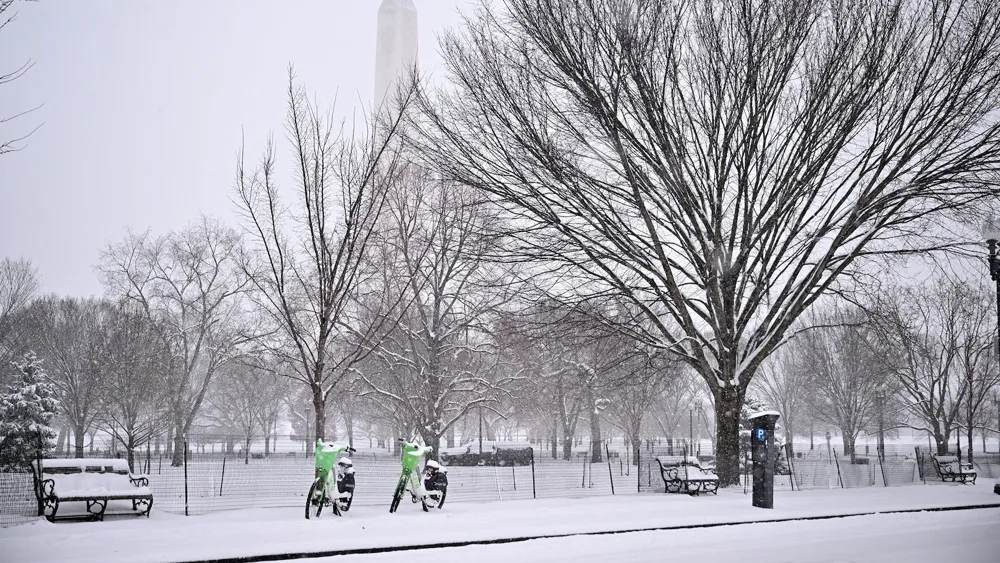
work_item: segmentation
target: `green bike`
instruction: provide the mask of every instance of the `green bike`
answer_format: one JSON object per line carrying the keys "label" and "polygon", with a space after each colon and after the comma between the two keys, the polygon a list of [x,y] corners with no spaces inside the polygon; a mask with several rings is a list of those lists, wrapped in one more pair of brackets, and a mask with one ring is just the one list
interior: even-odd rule
{"label": "green bike", "polygon": [[[315,515],[318,519],[325,506],[331,506],[334,513],[339,516],[343,512],[349,510],[353,497],[355,482],[353,463],[348,457],[339,457],[343,452],[355,453],[355,448],[317,440],[315,454],[316,477],[309,490],[307,497],[305,511],[305,517],[309,520],[311,510],[315,508]],[[336,466],[336,473],[332,472]]]}
{"label": "green bike", "polygon": [[403,449],[401,462],[402,466],[402,472],[396,487],[390,508],[390,513],[394,513],[397,509],[403,495],[407,490],[408,484],[413,504],[420,501],[425,512],[432,508],[442,508],[447,490],[447,483],[446,470],[433,460],[428,461],[425,468],[427,475],[426,479],[422,479],[419,464],[424,455],[432,452],[433,448],[400,439]]}

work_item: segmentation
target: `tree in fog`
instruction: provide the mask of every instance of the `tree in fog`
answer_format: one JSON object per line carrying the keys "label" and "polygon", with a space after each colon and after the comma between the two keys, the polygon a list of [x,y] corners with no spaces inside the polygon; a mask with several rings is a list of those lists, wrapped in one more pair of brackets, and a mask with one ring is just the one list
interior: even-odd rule
{"label": "tree in fog", "polygon": [[216,370],[238,352],[237,346],[251,335],[241,326],[246,314],[243,308],[248,282],[240,265],[241,241],[237,232],[214,219],[203,216],[182,230],[155,237],[148,232],[138,235],[130,232],[122,242],[110,245],[102,252],[100,268],[107,293],[113,298],[130,301],[138,305],[150,321],[156,324],[169,352],[170,364],[166,373],[174,446],[172,465],[179,466],[183,460],[183,444],[202,407]]}
{"label": "tree in fog", "polygon": [[941,214],[998,194],[998,185],[988,181],[1000,163],[1000,4],[983,0],[957,4],[946,0],[848,0],[841,2],[730,0],[707,2],[624,0],[508,0],[485,7],[462,28],[443,35],[442,54],[453,84],[424,99],[422,151],[449,177],[492,194],[524,228],[520,241],[526,254],[576,278],[578,293],[617,292],[645,312],[650,327],[644,339],[678,354],[702,376],[715,399],[719,476],[724,486],[738,483],[739,410],[757,368],[788,335],[789,326],[820,296],[852,283],[854,273],[872,256],[940,247],[931,227]]}
{"label": "tree in fog", "polygon": [[956,369],[959,377],[964,383],[963,403],[960,421],[966,432],[966,450],[969,461],[973,461],[973,431],[984,423],[983,416],[993,398],[993,393],[1000,388],[1000,369],[998,369],[998,351],[996,307],[996,296],[993,289],[966,283],[967,308],[961,313],[965,318],[965,328],[960,335],[958,343],[959,348]]}
{"label": "tree in fog", "polygon": [[170,386],[171,352],[160,330],[170,328],[156,325],[141,305],[131,301],[124,301],[110,309],[102,326],[105,331],[102,350],[103,356],[99,366],[101,373],[98,390],[103,398],[99,419],[103,427],[126,453],[130,470],[135,471],[135,451],[162,432],[162,421],[169,413],[172,399]]}
{"label": "tree in fog", "polygon": [[381,289],[370,284],[375,273],[368,262],[374,234],[378,231],[388,189],[395,183],[404,163],[400,140],[401,116],[409,106],[410,93],[404,92],[390,115],[366,116],[358,128],[345,132],[307,98],[304,88],[297,84],[291,67],[289,71],[286,131],[293,150],[294,189],[288,198],[280,191],[274,143],[270,141],[256,170],[247,170],[241,150],[236,177],[237,198],[255,249],[246,266],[261,305],[288,345],[281,352],[295,365],[292,377],[308,387],[312,400],[315,438],[323,439],[328,401],[352,366],[368,355],[372,347],[364,345],[381,328],[379,316],[373,324],[360,319],[354,304],[363,295],[376,300]]}
{"label": "tree in fog", "polygon": [[[984,315],[980,310],[985,303],[977,298],[977,293],[965,282],[939,279],[921,286],[892,288],[882,294],[874,308],[873,316],[883,360],[889,367],[897,382],[908,411],[913,417],[913,427],[927,432],[934,437],[938,454],[947,454],[951,434],[959,425],[970,382],[964,364],[974,371],[980,369],[979,363],[983,358],[977,356],[985,345],[992,345],[992,328],[984,334]],[[992,374],[992,366],[980,366],[988,372]]]}
{"label": "tree in fog", "polygon": [[[0,69],[0,86],[6,85],[22,77],[35,65],[30,59],[16,68],[10,69]],[[6,139],[0,136],[0,155],[17,151],[24,147],[20,143],[25,140],[41,126],[39,125],[30,131],[17,137]],[[0,33],[16,19],[16,13],[9,10],[16,0],[0,0]],[[33,108],[22,109],[12,115],[0,115],[0,126],[34,111],[42,106],[37,106]]]}
{"label": "tree in fog", "polygon": [[356,370],[375,395],[372,400],[408,415],[426,444],[434,448],[433,457],[439,455],[441,437],[459,419],[473,408],[492,405],[512,378],[501,376],[490,323],[514,297],[512,266],[495,261],[502,244],[496,233],[496,211],[479,201],[479,196],[467,187],[449,183],[416,166],[411,166],[389,195],[386,220],[390,226],[383,241],[385,286],[400,297],[390,300],[398,304],[399,311],[374,311],[400,321],[384,324],[388,328],[374,355],[381,360],[374,373]]}
{"label": "tree in fog", "polygon": [[23,258],[15,260],[5,257],[0,263],[0,361],[2,366],[7,366],[20,350],[16,349],[19,345],[19,332],[21,325],[18,317],[34,297],[40,286],[40,280],[37,270],[29,260]]}
{"label": "tree in fog", "polygon": [[786,349],[791,345],[787,344],[765,360],[760,367],[759,375],[755,378],[754,385],[758,395],[769,405],[780,413],[782,426],[786,437],[786,443],[793,444],[796,433],[801,434],[801,425],[809,414],[809,402],[814,389],[811,383],[812,374],[802,367],[804,362],[796,362],[794,357]]}
{"label": "tree in fog", "polygon": [[268,367],[262,358],[244,357],[228,363],[220,368],[219,375],[214,380],[208,401],[210,406],[208,417],[223,428],[238,433],[242,443],[245,463],[249,463],[250,447],[255,438],[270,437],[278,414],[287,394],[286,384],[289,380]]}
{"label": "tree in fog", "polygon": [[844,455],[854,457],[856,440],[861,431],[872,431],[884,398],[892,396],[896,387],[891,368],[875,350],[875,336],[862,311],[848,308],[832,308],[812,314],[812,323],[820,327],[800,332],[790,344],[787,353],[792,355],[793,369],[810,374],[809,381],[810,394],[808,400],[811,411],[816,418],[839,428],[843,439]]}
{"label": "tree in fog", "polygon": [[33,302],[23,316],[24,342],[46,359],[47,374],[57,389],[61,403],[60,415],[74,435],[74,457],[84,458],[85,436],[91,432],[103,406],[102,379],[109,374],[105,356],[106,339],[109,335],[113,306],[101,300],[48,296]]}

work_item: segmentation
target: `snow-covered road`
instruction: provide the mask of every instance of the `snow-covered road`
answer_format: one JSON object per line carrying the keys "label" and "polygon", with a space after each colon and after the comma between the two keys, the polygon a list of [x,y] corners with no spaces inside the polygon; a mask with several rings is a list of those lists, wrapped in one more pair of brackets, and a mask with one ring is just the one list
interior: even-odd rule
{"label": "snow-covered road", "polygon": [[940,563],[946,561],[960,561],[964,563],[997,563],[1000,559],[1000,508],[967,511],[872,515],[838,519],[729,526],[725,527],[542,539],[515,543],[448,548],[408,552],[334,557],[315,560],[326,563],[387,563],[405,557],[410,563],[531,563],[535,562],[570,563],[617,561],[643,562],[686,561],[702,563],[762,562],[767,563],[841,563],[854,562],[877,563]]}

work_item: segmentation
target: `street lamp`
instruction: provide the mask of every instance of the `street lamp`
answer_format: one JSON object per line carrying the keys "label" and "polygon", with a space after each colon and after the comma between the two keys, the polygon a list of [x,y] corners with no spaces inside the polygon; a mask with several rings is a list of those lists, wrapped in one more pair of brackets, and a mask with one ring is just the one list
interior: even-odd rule
{"label": "street lamp", "polygon": [[[1000,358],[1000,258],[997,254],[998,239],[1000,241],[1000,226],[994,216],[990,215],[984,224],[983,233],[986,239],[989,254],[988,259],[989,270],[991,279],[995,282],[996,286],[997,327],[998,341],[997,339],[998,353],[998,358]],[[1000,426],[1000,402],[998,403],[998,426]],[[998,427],[998,432],[1000,432],[1000,427]]]}

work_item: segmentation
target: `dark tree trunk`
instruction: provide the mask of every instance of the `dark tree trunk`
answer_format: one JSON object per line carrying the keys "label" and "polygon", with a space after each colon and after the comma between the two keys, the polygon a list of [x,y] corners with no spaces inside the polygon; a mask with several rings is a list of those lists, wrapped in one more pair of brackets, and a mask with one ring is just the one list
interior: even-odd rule
{"label": "dark tree trunk", "polygon": [[745,390],[728,387],[715,391],[717,441],[716,464],[720,486],[734,486],[740,484],[740,416],[745,394]]}
{"label": "dark tree trunk", "polygon": [[640,454],[641,442],[641,438],[640,434],[641,428],[641,421],[639,422],[634,422],[629,434],[630,445],[632,450],[632,459],[631,464],[635,466],[638,462]]}
{"label": "dark tree trunk", "polygon": [[352,413],[349,411],[345,411],[344,417],[345,425],[345,429],[347,433],[348,439],[348,445],[353,448],[354,440],[354,421]]}
{"label": "dark tree trunk", "polygon": [[447,447],[450,448],[455,447],[455,440],[456,434],[454,425],[449,427],[449,428],[446,434],[446,439]]}
{"label": "dark tree trunk", "polygon": [[553,424],[552,431],[551,449],[551,453],[552,459],[558,459],[558,425],[559,427],[558,419],[556,419]]}
{"label": "dark tree trunk", "polygon": [[591,463],[599,463],[603,461],[602,447],[603,443],[601,432],[600,419],[600,415],[592,388],[588,385],[587,390],[588,404],[590,412],[589,420],[590,422],[591,446]]}
{"label": "dark tree trunk", "polygon": [[312,441],[308,435],[305,437],[307,444],[319,440],[325,440],[326,418],[326,402],[321,387],[315,384],[312,388],[314,413],[314,422],[313,427],[315,430],[315,437]]}
{"label": "dark tree trunk", "polygon": [[177,429],[173,441],[173,452],[171,463],[171,467],[181,467],[184,463],[185,432],[183,430],[183,426],[179,423],[174,427]]}
{"label": "dark tree trunk", "polygon": [[83,458],[85,453],[84,451],[85,445],[86,430],[81,427],[77,427],[73,429],[74,443],[74,458]]}

